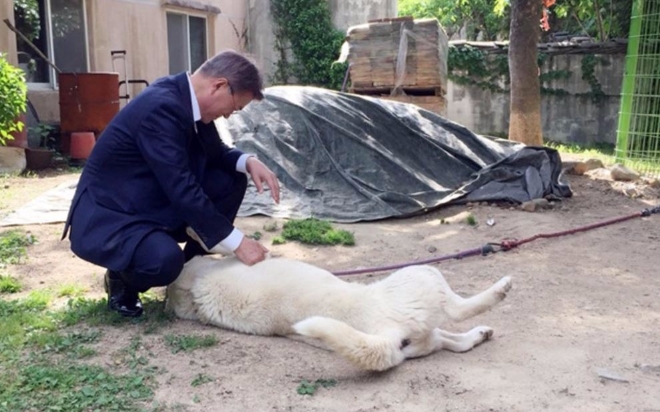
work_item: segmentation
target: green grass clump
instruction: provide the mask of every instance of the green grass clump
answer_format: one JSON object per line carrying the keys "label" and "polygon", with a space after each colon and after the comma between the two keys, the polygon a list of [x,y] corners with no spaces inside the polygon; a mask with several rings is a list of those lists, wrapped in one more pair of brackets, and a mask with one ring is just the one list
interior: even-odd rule
{"label": "green grass clump", "polygon": [[350,232],[343,230],[335,230],[329,222],[313,218],[299,220],[292,220],[285,223],[281,235],[285,240],[296,240],[306,244],[333,245],[343,245],[350,246],[355,245],[354,235]]}
{"label": "green grass clump", "polygon": [[191,335],[165,335],[165,341],[173,353],[177,353],[183,351],[192,351],[201,348],[213,346],[218,343],[217,337],[210,335],[197,336]]}
{"label": "green grass clump", "polygon": [[297,388],[297,393],[301,395],[310,395],[310,396],[315,394],[319,387],[327,388],[336,386],[337,382],[335,379],[318,379],[313,382],[306,380],[302,381]]}
{"label": "green grass clump", "polygon": [[8,275],[0,275],[0,293],[16,293],[22,290],[22,285],[15,278]]}
{"label": "green grass clump", "polygon": [[7,264],[19,264],[23,258],[27,257],[26,247],[35,243],[36,239],[33,235],[19,230],[11,230],[0,233],[0,264],[6,265]]}

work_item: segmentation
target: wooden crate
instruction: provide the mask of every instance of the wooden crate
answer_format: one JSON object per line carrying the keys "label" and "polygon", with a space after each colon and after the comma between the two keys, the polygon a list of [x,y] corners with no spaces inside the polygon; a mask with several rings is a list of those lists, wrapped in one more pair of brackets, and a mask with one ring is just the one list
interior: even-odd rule
{"label": "wooden crate", "polygon": [[[403,89],[441,89],[443,94],[446,89],[448,41],[446,34],[436,19],[427,19],[398,18],[375,21],[349,28],[347,35],[348,51],[348,61],[350,65],[351,92],[369,94],[379,93],[377,89],[392,89],[398,86]],[[401,58],[405,58],[405,74],[401,79],[397,79],[396,70],[403,27],[413,33],[407,36],[407,53]]]}
{"label": "wooden crate", "polygon": [[426,96],[404,95],[397,96],[381,95],[380,98],[395,101],[414,104],[421,108],[431,111],[442,116],[446,115],[447,102],[445,97],[433,95]]}

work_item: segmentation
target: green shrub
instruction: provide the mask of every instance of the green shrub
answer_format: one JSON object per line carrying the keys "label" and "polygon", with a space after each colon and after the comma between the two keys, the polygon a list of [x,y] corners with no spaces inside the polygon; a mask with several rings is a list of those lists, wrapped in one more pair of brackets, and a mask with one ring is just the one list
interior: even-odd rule
{"label": "green shrub", "polygon": [[16,119],[18,116],[25,112],[27,104],[27,86],[25,82],[24,72],[20,69],[10,64],[6,59],[6,55],[0,52],[0,97],[0,131],[0,145],[5,145],[7,141],[13,139],[11,132],[22,131],[24,124]]}

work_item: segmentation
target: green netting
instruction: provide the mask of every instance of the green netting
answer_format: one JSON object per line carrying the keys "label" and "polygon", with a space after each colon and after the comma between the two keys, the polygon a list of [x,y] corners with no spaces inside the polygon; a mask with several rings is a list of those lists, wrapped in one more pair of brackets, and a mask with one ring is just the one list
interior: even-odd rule
{"label": "green netting", "polygon": [[629,39],[622,91],[616,151],[617,161],[628,165],[642,172],[654,175],[660,175],[660,0],[634,0],[633,6]]}

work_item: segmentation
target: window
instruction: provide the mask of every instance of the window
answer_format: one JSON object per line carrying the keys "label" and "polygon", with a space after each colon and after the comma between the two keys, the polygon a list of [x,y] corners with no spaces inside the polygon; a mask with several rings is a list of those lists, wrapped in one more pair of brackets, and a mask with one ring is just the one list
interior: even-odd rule
{"label": "window", "polygon": [[168,46],[169,58],[169,71],[171,75],[185,71],[195,71],[207,58],[207,39],[206,18],[193,16],[185,14],[167,12],[167,19]]}
{"label": "window", "polygon": [[[14,7],[15,25],[40,51],[52,61],[64,72],[88,72],[87,39],[84,4],[84,0],[14,0]],[[17,45],[19,66],[25,71],[28,83],[48,83],[54,86],[56,84],[55,71],[24,40],[17,36]]]}

